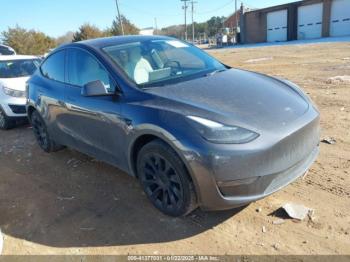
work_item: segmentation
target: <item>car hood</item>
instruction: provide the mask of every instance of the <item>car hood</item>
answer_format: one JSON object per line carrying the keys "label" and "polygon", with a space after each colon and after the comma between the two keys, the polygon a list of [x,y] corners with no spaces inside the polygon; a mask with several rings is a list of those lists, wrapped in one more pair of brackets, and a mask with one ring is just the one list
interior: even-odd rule
{"label": "car hood", "polygon": [[21,91],[25,91],[25,89],[26,81],[31,77],[20,77],[18,78],[0,78],[0,85],[3,86],[8,87],[8,88]]}
{"label": "car hood", "polygon": [[173,107],[179,109],[182,114],[198,116],[227,124],[238,125],[255,130],[279,128],[289,124],[301,116],[308,110],[309,104],[307,100],[296,90],[282,81],[260,74],[242,70],[232,69],[214,75],[180,83],[174,85],[150,88],[147,92],[174,102]]}

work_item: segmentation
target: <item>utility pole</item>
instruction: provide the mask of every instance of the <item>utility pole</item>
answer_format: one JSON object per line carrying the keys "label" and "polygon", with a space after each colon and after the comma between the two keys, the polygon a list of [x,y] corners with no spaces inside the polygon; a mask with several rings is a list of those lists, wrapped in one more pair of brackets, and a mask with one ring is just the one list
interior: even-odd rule
{"label": "utility pole", "polygon": [[157,19],[155,16],[154,20],[155,24],[155,33],[158,34],[158,28],[157,23]]}
{"label": "utility pole", "polygon": [[185,27],[185,41],[188,41],[187,26],[187,2],[191,0],[181,0],[181,2],[184,2],[184,6],[183,7],[184,11]]}
{"label": "utility pole", "polygon": [[121,27],[122,33],[124,35],[125,35],[124,30],[122,18],[120,14],[119,5],[118,0],[116,0],[116,4],[118,15],[119,22]]}
{"label": "utility pole", "polygon": [[235,13],[236,27],[236,33],[238,29],[238,21],[237,6],[237,0],[235,0]]}
{"label": "utility pole", "polygon": [[191,8],[192,14],[192,42],[194,45],[195,32],[194,17],[194,4],[198,3],[193,0],[191,2],[192,10]]}

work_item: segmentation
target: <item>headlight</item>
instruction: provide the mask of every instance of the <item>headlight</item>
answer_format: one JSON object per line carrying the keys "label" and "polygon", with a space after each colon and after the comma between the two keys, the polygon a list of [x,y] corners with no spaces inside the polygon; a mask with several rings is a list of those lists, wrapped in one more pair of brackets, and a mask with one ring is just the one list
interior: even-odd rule
{"label": "headlight", "polygon": [[194,121],[192,122],[203,138],[211,142],[221,144],[240,144],[247,143],[257,138],[259,134],[241,127],[233,126],[227,126],[220,123],[199,117],[193,116],[186,116],[190,119]]}
{"label": "headlight", "polygon": [[7,95],[9,96],[16,97],[20,98],[25,97],[25,91],[13,90],[15,89],[8,88],[4,86],[3,87],[3,92]]}

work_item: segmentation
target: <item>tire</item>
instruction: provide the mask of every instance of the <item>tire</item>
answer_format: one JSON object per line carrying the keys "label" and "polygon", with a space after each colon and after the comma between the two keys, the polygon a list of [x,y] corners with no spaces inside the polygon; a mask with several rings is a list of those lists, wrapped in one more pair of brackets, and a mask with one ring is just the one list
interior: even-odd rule
{"label": "tire", "polygon": [[5,130],[7,130],[13,128],[15,125],[15,121],[6,115],[0,107],[0,129]]}
{"label": "tire", "polygon": [[137,173],[142,187],[147,196],[154,206],[166,215],[177,217],[186,215],[193,211],[197,206],[195,191],[184,164],[173,149],[163,141],[157,139],[145,145],[138,154],[137,161]]}
{"label": "tire", "polygon": [[46,124],[45,123],[40,115],[37,111],[34,111],[31,115],[30,119],[31,121],[31,125],[32,125],[35,137],[39,145],[44,151],[48,153],[57,151],[62,149],[64,147],[60,145],[55,143],[51,138],[47,130]]}

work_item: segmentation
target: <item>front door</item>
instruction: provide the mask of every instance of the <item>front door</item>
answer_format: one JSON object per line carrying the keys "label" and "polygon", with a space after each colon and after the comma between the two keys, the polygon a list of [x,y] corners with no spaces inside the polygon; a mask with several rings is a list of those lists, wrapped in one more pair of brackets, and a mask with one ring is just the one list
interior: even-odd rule
{"label": "front door", "polygon": [[81,87],[90,82],[98,80],[102,81],[111,94],[115,93],[116,85],[103,65],[92,55],[86,51],[78,48],[72,48],[67,50],[67,83],[65,91],[65,95],[66,113],[63,120],[65,132],[70,135],[70,140],[69,144],[76,149],[99,159],[116,165],[120,165],[122,155],[123,127],[120,120],[121,108],[118,98],[112,96],[94,97],[86,97],[81,95]]}

